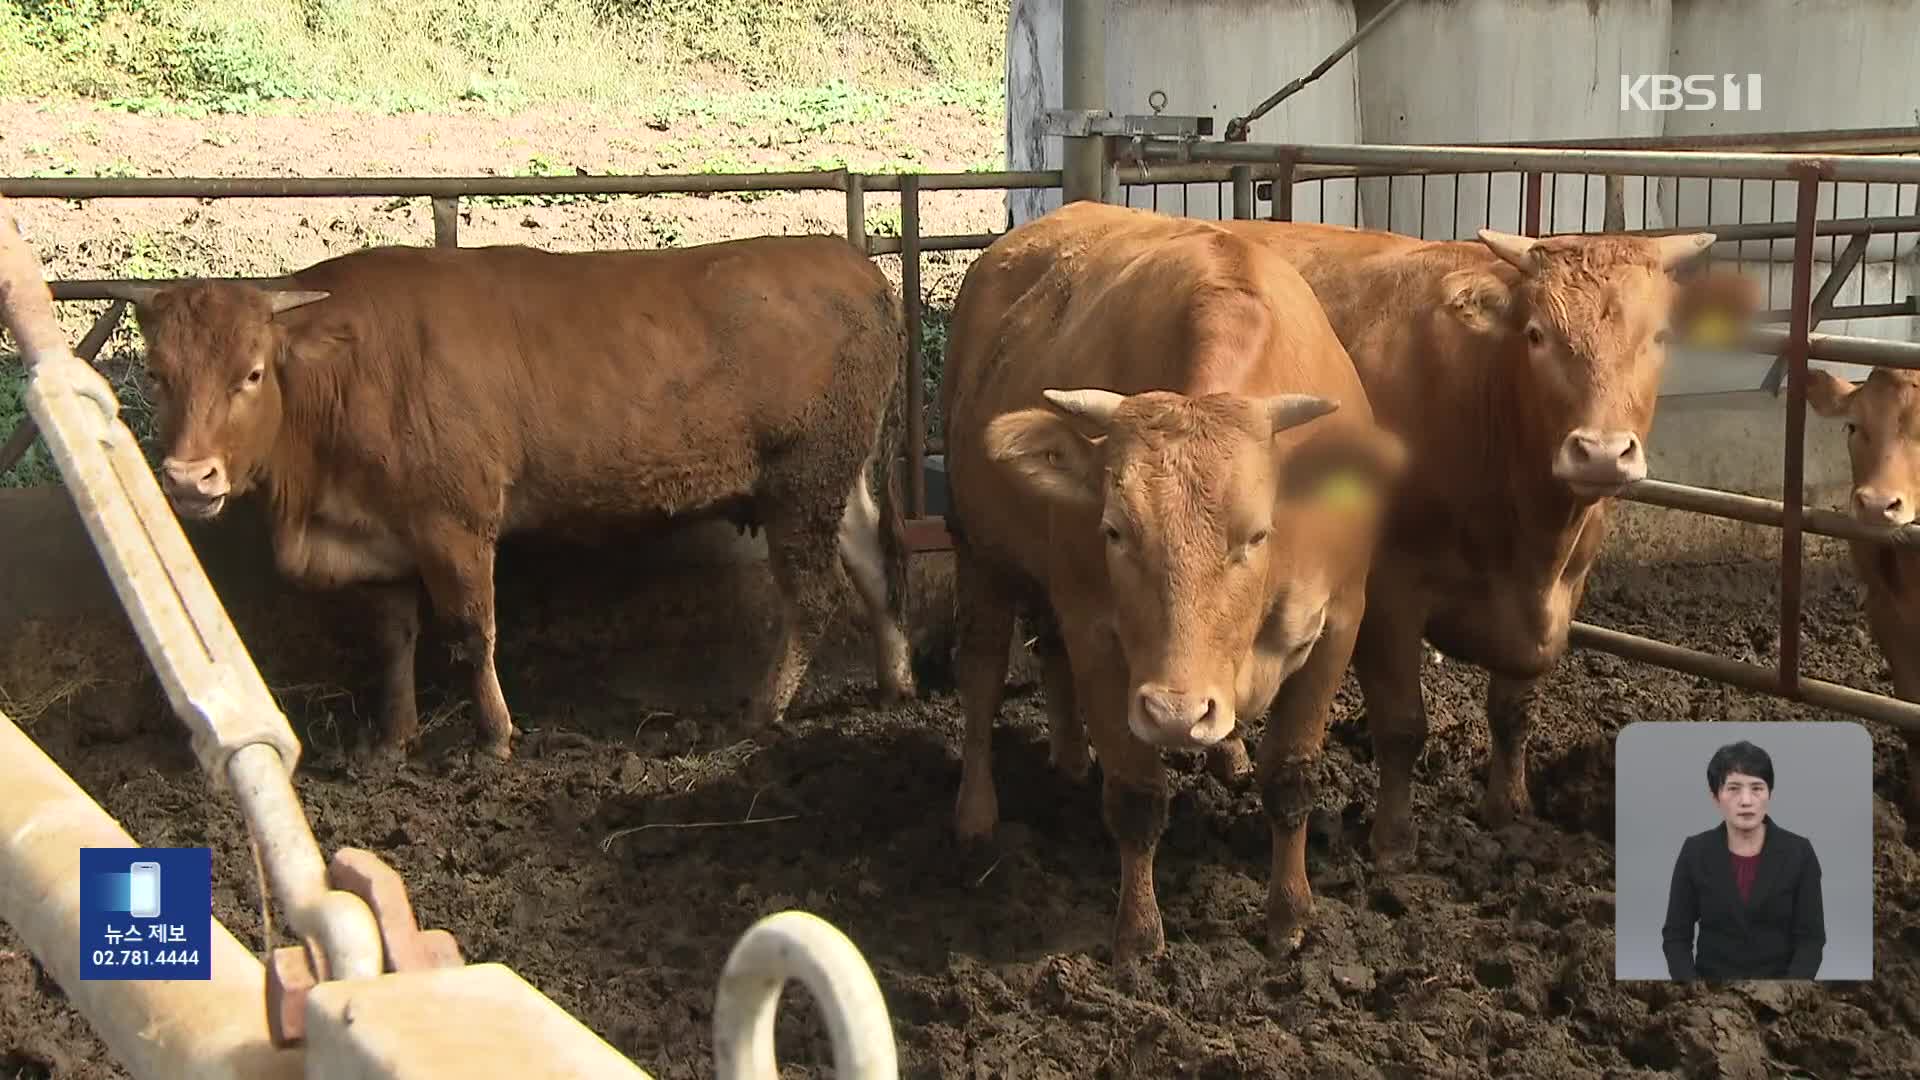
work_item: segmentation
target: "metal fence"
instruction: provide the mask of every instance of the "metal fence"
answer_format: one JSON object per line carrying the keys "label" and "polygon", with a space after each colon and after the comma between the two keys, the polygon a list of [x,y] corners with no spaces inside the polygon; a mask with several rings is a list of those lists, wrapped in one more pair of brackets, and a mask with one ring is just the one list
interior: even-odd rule
{"label": "metal fence", "polygon": [[[1901,128],[1676,139],[1572,140],[1493,146],[1290,145],[1192,141],[1131,143],[1113,139],[1118,184],[1128,203],[1186,214],[1194,191],[1206,191],[1235,218],[1293,219],[1299,192],[1309,184],[1354,184],[1386,184],[1390,215],[1395,184],[1418,183],[1424,212],[1429,182],[1451,181],[1452,220],[1458,225],[1462,185],[1479,176],[1488,217],[1499,177],[1521,196],[1514,228],[1534,237],[1566,217],[1555,203],[1564,189],[1580,191],[1577,230],[1651,235],[1697,231],[1699,223],[1626,230],[1627,185],[1640,179],[1642,223],[1650,216],[1648,177],[1706,180],[1709,220],[1714,180],[1738,182],[1742,220],[1711,227],[1743,263],[1746,243],[1790,242],[1793,260],[1789,303],[1761,317],[1790,324],[1786,330],[1755,328],[1737,347],[1778,357],[1765,385],[1784,379],[1788,402],[1783,502],[1648,479],[1620,496],[1631,501],[1781,528],[1780,664],[1772,670],[1582,623],[1573,624],[1574,643],[1695,675],[1920,731],[1920,705],[1801,676],[1802,533],[1901,545],[1920,543],[1920,526],[1888,534],[1869,530],[1842,515],[1803,507],[1806,363],[1810,359],[1920,370],[1920,344],[1811,333],[1823,320],[1920,315],[1913,296],[1898,298],[1898,261],[1885,300],[1862,294],[1854,305],[1838,304],[1841,288],[1861,265],[1871,239],[1920,231],[1920,130]],[[946,548],[944,522],[927,514],[924,467],[915,467],[941,447],[926,423],[921,272],[925,253],[985,249],[1002,233],[922,235],[922,195],[943,191],[1049,189],[1063,186],[1062,171],[877,174],[837,170],[765,174],[547,177],[248,179],[0,179],[0,194],[18,199],[381,197],[431,199],[434,243],[457,246],[460,200],[501,195],[647,195],[737,192],[842,191],[846,199],[846,236],[867,255],[900,255],[909,341],[903,364],[907,388],[910,540],[917,551]],[[1745,222],[1746,184],[1792,185],[1794,220]],[[1830,209],[1843,206],[1846,184],[1861,185],[1861,206],[1873,205],[1875,185],[1891,185],[1895,214],[1820,217],[1823,189]],[[895,191],[901,200],[898,237],[870,235],[866,226],[868,194]],[[111,299],[125,280],[78,280],[53,283],[56,300]],[[125,310],[117,303],[99,318],[83,347],[105,340]],[[1816,292],[1813,282],[1816,240],[1829,238],[1831,271]],[[11,466],[33,435],[18,431],[0,450],[0,472]],[[1427,232],[1424,215],[1396,231]],[[1598,230],[1587,199],[1599,190]],[[1173,187],[1182,191],[1180,208],[1165,204]],[[1385,222],[1336,222],[1394,229],[1390,216]]]}

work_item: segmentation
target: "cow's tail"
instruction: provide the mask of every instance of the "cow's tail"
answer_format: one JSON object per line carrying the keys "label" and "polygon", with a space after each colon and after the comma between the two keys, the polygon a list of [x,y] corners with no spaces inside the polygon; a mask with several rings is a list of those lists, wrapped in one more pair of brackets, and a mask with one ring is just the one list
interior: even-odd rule
{"label": "cow's tail", "polygon": [[[880,426],[876,451],[880,546],[886,582],[888,613],[904,631],[907,625],[908,573],[908,547],[901,470],[906,451],[906,375],[904,356],[907,338],[901,322],[900,349],[894,354],[903,361],[896,364]],[[905,462],[907,468],[925,467],[919,462]]]}

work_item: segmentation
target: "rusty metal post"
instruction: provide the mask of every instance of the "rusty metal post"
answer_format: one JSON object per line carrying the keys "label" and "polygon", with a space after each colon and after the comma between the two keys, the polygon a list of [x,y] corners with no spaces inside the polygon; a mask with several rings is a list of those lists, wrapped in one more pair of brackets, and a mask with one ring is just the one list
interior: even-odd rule
{"label": "rusty metal post", "polygon": [[1535,172],[1529,172],[1525,174],[1523,234],[1530,237],[1537,237],[1541,235],[1541,215],[1543,191],[1542,174]]}
{"label": "rusty metal post", "polygon": [[1231,190],[1231,211],[1233,219],[1242,220],[1250,220],[1254,218],[1254,189],[1252,177],[1252,167],[1248,165],[1237,165],[1230,168]]}
{"label": "rusty metal post", "polygon": [[447,197],[435,197],[431,199],[434,241],[436,247],[454,248],[458,246],[458,234],[460,199],[457,195]]}
{"label": "rusty metal post", "polygon": [[1802,585],[1802,546],[1805,407],[1812,290],[1814,231],[1820,176],[1816,166],[1799,166],[1798,192],[1789,333],[1786,347],[1787,367],[1786,437],[1783,494],[1779,675],[1782,692],[1790,697],[1798,693],[1801,643]]}
{"label": "rusty metal post", "polygon": [[1604,206],[1603,231],[1612,233],[1625,231],[1624,175],[1606,175],[1604,179]]}
{"label": "rusty metal post", "polygon": [[1294,217],[1294,204],[1295,164],[1289,160],[1278,163],[1278,173],[1271,182],[1271,219],[1277,221],[1292,221]]}
{"label": "rusty metal post", "polygon": [[865,176],[858,173],[847,173],[845,191],[846,199],[847,236],[851,244],[864,255],[872,255],[865,223]]}
{"label": "rusty metal post", "polygon": [[903,300],[907,334],[907,351],[905,368],[907,425],[906,446],[910,516],[917,519],[926,516],[925,470],[925,440],[926,436],[923,365],[921,353],[922,327],[921,265],[918,176],[904,173],[901,177],[901,247]]}

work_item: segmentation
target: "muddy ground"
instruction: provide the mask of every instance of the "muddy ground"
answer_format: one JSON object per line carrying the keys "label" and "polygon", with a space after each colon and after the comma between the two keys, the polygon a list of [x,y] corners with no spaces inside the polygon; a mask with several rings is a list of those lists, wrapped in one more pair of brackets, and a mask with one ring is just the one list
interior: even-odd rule
{"label": "muddy ground", "polygon": [[[1106,946],[1117,868],[1093,789],[1066,789],[1048,774],[1041,706],[1030,686],[1009,702],[997,745],[1005,854],[984,878],[960,878],[948,831],[957,774],[959,711],[947,688],[893,711],[867,705],[868,670],[858,660],[812,679],[784,732],[764,744],[713,745],[713,719],[741,683],[723,645],[629,649],[620,628],[681,619],[671,606],[613,612],[590,637],[560,591],[548,607],[503,596],[502,673],[528,738],[504,768],[469,760],[458,684],[429,666],[430,744],[398,773],[356,772],[337,750],[373,698],[285,684],[265,625],[241,624],[311,750],[299,786],[322,846],[372,847],[407,876],[423,924],[451,929],[472,961],[504,961],[657,1077],[710,1073],[709,1011],[716,975],[734,939],[760,914],[800,906],[846,930],[872,963],[894,1018],[904,1075],[919,1077],[1226,1076],[1357,1077],[1912,1076],[1920,1054],[1920,862],[1891,803],[1905,767],[1886,731],[1876,730],[1876,982],[1793,989],[1682,989],[1613,981],[1612,736],[1629,721],[1834,717],[1592,653],[1573,654],[1546,686],[1530,777],[1542,827],[1497,840],[1473,819],[1486,753],[1480,675],[1446,663],[1429,668],[1426,684],[1435,731],[1416,791],[1424,829],[1418,870],[1394,879],[1376,874],[1364,853],[1375,779],[1351,684],[1341,695],[1321,781],[1310,863],[1319,919],[1298,957],[1278,965],[1262,957],[1267,830],[1256,794],[1225,789],[1192,758],[1173,758],[1177,792],[1157,871],[1170,948],[1139,983],[1115,977]],[[172,727],[135,728],[78,697],[35,718],[34,737],[144,844],[213,846],[216,914],[244,941],[259,945],[258,902],[242,825],[228,802],[210,798]],[[1582,616],[1760,663],[1773,658],[1776,592],[1765,562],[1605,571]],[[0,933],[0,1076],[93,1078],[119,1075],[98,1042],[16,941]],[[1854,594],[1837,561],[1815,561],[1808,590],[1808,673],[1885,690],[1886,672],[1858,629]],[[831,1075],[825,1031],[796,987],[778,1025],[785,1077]]]}

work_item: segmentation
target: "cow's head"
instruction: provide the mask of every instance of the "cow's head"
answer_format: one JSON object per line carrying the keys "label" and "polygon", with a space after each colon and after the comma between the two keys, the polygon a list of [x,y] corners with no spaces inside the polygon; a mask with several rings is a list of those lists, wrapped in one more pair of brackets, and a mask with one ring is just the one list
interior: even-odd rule
{"label": "cow's head", "polygon": [[1336,408],[1336,403],[1310,394],[1254,398],[1223,394],[1194,397],[1159,391],[1126,396],[1103,389],[1046,390],[1051,408],[1030,408],[995,417],[985,432],[986,452],[1026,490],[1058,507],[1103,547],[1113,629],[1128,669],[1128,724],[1135,736],[1158,747],[1188,748],[1212,745],[1233,732],[1245,660],[1256,641],[1284,659],[1286,675],[1298,668],[1327,628],[1332,592],[1370,552],[1382,489],[1402,471],[1400,442],[1373,425],[1328,422],[1300,428]]}
{"label": "cow's head", "polygon": [[1522,426],[1525,445],[1547,447],[1539,464],[1579,500],[1609,496],[1646,475],[1645,441],[1652,421],[1669,339],[1681,335],[1726,339],[1760,307],[1759,289],[1751,280],[1736,274],[1708,273],[1679,280],[1687,264],[1715,242],[1712,233],[1651,237],[1591,235],[1531,238],[1482,229],[1479,238],[1506,265],[1472,266],[1451,272],[1441,282],[1446,310],[1470,329],[1496,339],[1501,353],[1526,356],[1524,365],[1500,370],[1498,378],[1518,380],[1510,400],[1520,403],[1512,416],[1495,417],[1495,424]]}
{"label": "cow's head", "polygon": [[162,459],[158,478],[178,515],[203,521],[217,516],[230,498],[245,494],[266,462],[279,432],[283,411],[281,367],[288,360],[287,333],[278,316],[328,296],[323,292],[263,289],[233,282],[196,282],[164,289],[144,287],[127,291],[146,345],[147,392],[155,405]]}
{"label": "cow's head", "polygon": [[1853,515],[1863,523],[1892,529],[1915,521],[1915,499],[1920,496],[1920,373],[1878,368],[1859,386],[1823,370],[1808,370],[1807,403],[1822,416],[1845,419],[1853,484],[1851,503]]}

